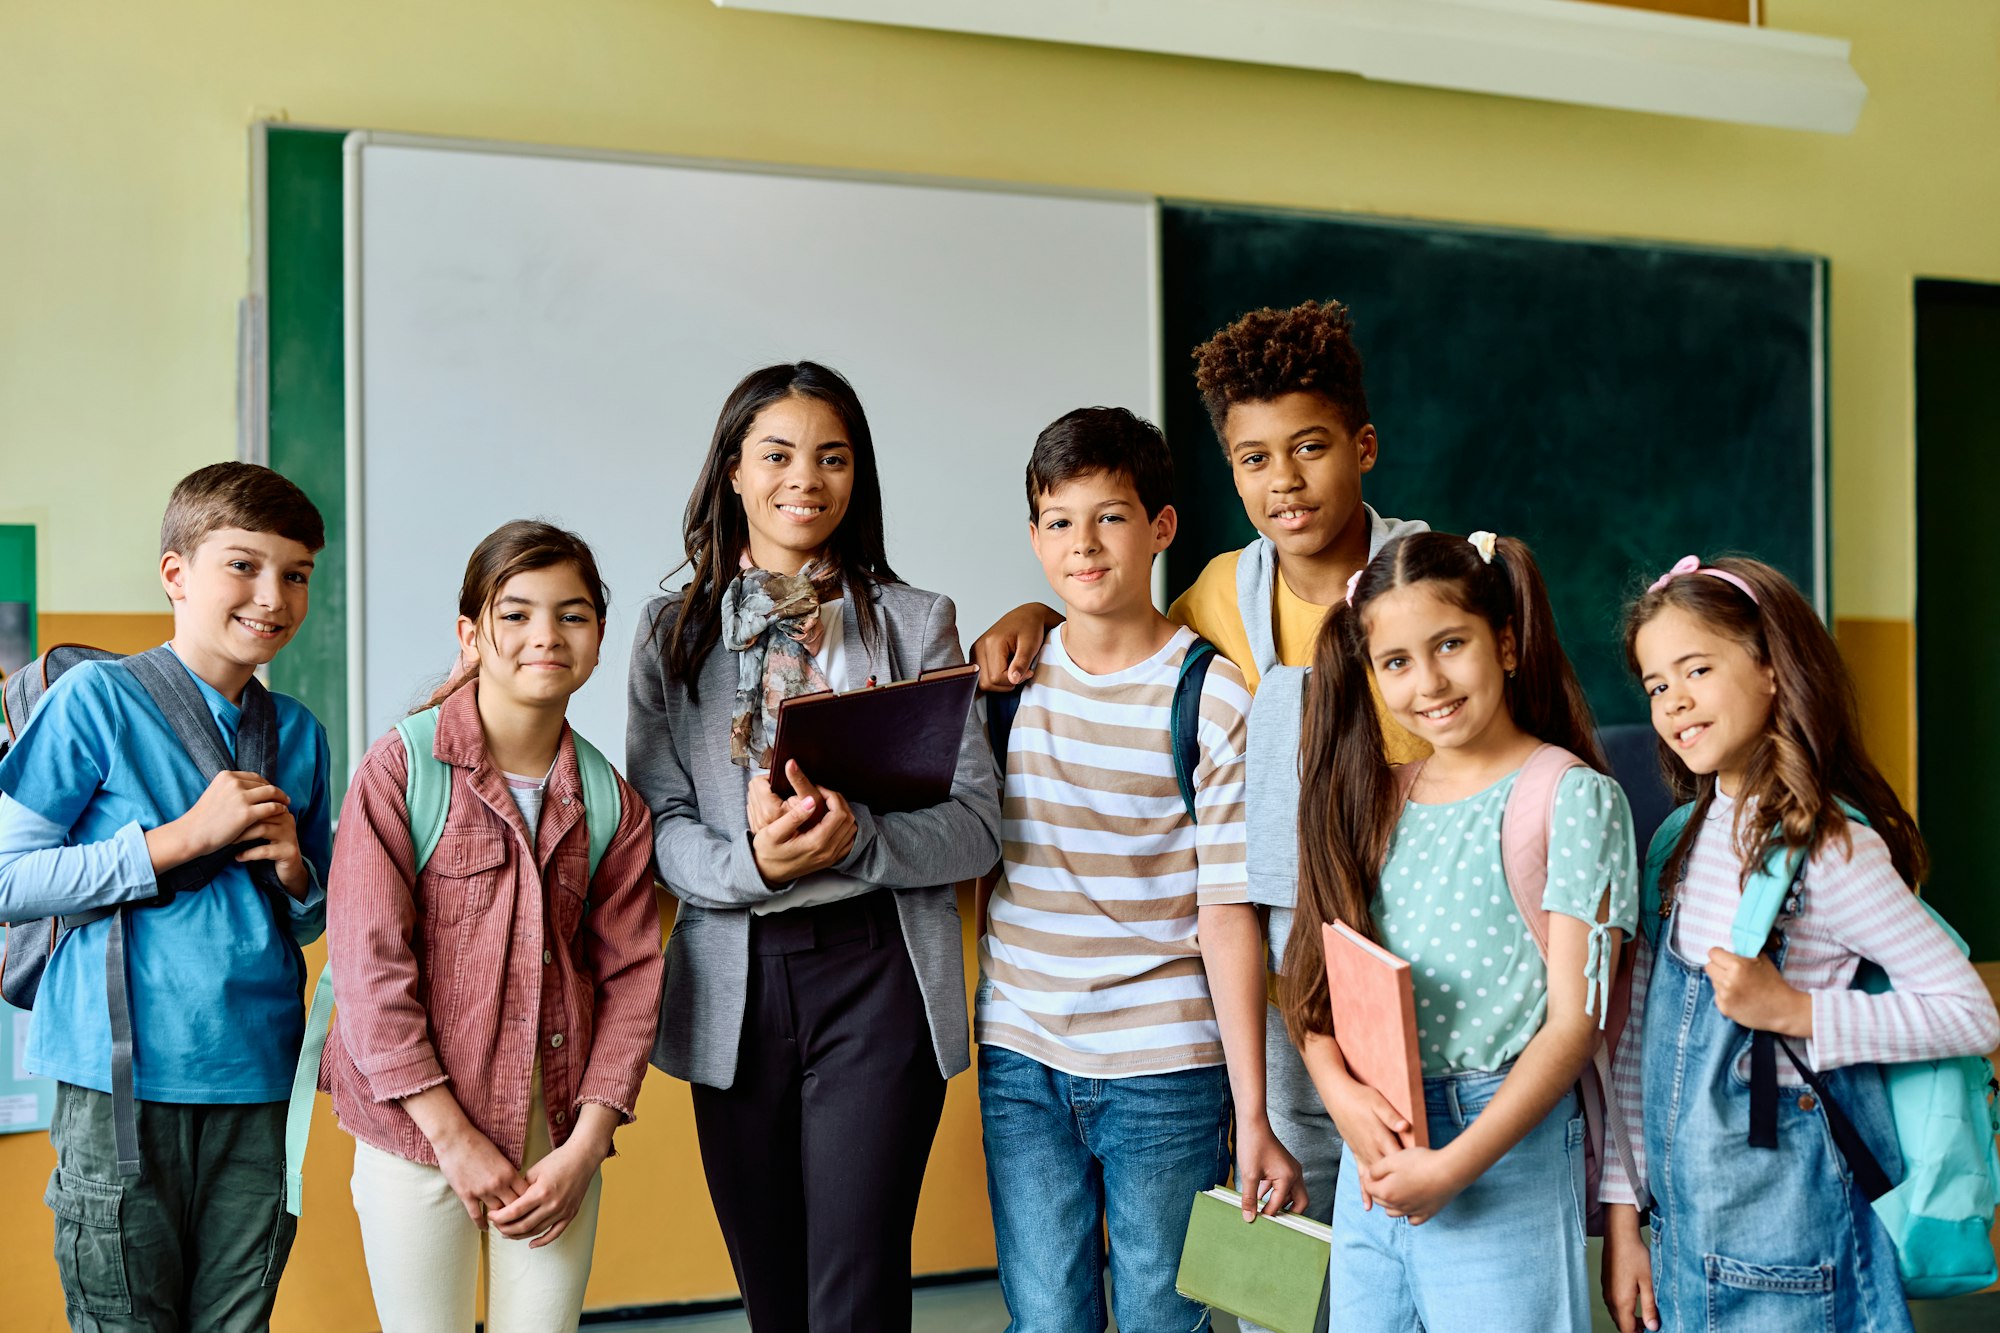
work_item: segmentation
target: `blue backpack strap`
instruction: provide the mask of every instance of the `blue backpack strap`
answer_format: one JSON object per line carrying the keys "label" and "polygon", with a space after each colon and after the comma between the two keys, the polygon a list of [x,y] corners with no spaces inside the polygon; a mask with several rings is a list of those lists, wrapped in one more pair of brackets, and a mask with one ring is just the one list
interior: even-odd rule
{"label": "blue backpack strap", "polygon": [[997,768],[1004,776],[1010,732],[1021,703],[1021,686],[1007,692],[985,694],[987,733]]}
{"label": "blue backpack strap", "polygon": [[1194,777],[1201,755],[1198,732],[1202,690],[1216,651],[1212,643],[1197,637],[1184,654],[1170,709],[1170,729],[1176,782],[1190,821],[1198,823]]}
{"label": "blue backpack strap", "polygon": [[[1774,845],[1768,852],[1763,863],[1747,882],[1732,922],[1731,950],[1740,956],[1754,958],[1761,952],[1786,904],[1802,881],[1809,859],[1801,850]],[[1857,809],[1843,799],[1837,803],[1847,817],[1866,826],[1869,820]]]}
{"label": "blue backpack strap", "polygon": [[589,872],[593,879],[622,819],[622,797],[617,776],[611,765],[597,748],[572,729],[584,803],[589,840]]}
{"label": "blue backpack strap", "polygon": [[434,706],[402,719],[395,728],[405,747],[407,762],[405,793],[414,856],[413,871],[419,875],[438,846],[448,815],[451,796],[451,767],[434,756],[435,737],[440,709]]}
{"label": "blue backpack strap", "polygon": [[1761,954],[1795,886],[1804,873],[1808,859],[1799,850],[1773,846],[1744,885],[1731,928],[1731,951],[1745,958],[1754,958]]}

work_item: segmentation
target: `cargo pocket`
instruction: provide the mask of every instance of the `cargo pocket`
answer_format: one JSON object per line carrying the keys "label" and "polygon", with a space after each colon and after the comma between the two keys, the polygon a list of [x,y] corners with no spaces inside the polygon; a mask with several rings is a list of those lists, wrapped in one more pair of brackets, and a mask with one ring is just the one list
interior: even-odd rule
{"label": "cargo pocket", "polygon": [[75,1310],[98,1315],[125,1315],[131,1313],[132,1304],[125,1270],[120,1222],[123,1186],[89,1179],[59,1168],[51,1176],[44,1200],[55,1216],[55,1256],[66,1303]]}
{"label": "cargo pocket", "polygon": [[1834,1270],[1832,1265],[1774,1265],[1754,1264],[1716,1254],[1704,1255],[1706,1295],[1706,1328],[1713,1333],[1833,1333],[1835,1326]]}
{"label": "cargo pocket", "polygon": [[298,1222],[285,1208],[285,1191],[281,1182],[276,1209],[276,1220],[269,1239],[267,1262],[261,1285],[266,1289],[277,1286],[282,1276],[295,1240]]}

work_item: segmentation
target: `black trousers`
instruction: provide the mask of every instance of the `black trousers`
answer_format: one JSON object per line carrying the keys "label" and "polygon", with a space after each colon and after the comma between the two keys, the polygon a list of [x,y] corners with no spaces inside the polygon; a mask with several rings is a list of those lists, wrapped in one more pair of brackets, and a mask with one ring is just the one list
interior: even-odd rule
{"label": "black trousers", "polygon": [[694,1084],[693,1107],[705,1175],[752,1328],[761,1333],[907,1333],[911,1326],[910,1243],[920,1188],[946,1095],[921,997],[890,892],[877,891],[859,898],[752,918],[750,983],[735,1083],[725,1090]]}

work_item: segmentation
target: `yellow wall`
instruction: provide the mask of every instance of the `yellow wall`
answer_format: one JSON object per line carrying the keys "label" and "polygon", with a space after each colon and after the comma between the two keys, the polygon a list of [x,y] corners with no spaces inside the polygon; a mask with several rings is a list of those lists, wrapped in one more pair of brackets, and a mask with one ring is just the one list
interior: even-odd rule
{"label": "yellow wall", "polygon": [[[1411,89],[1322,74],[714,11],[704,0],[345,0],[184,0],[169,6],[86,0],[4,0],[0,14],[0,379],[0,521],[41,523],[39,604],[46,613],[159,612],[155,541],[160,503],[175,477],[234,451],[235,303],[246,289],[247,125],[260,114],[313,123],[960,176],[1816,252],[1830,256],[1834,591],[1878,746],[1909,753],[1908,625],[1914,602],[1911,278],[1926,275],[2000,281],[2000,211],[1999,12],[1983,0],[1933,0],[1914,23],[1901,7],[1860,0],[1773,0],[1770,25],[1848,37],[1872,98],[1854,135],[1830,137]],[[692,1156],[684,1089],[659,1081],[611,1172],[593,1304],[713,1294],[729,1284]],[[338,1136],[321,1127],[306,1238],[280,1307],[282,1329],[367,1327]],[[969,1085],[956,1082],[918,1231],[921,1267],[991,1263]],[[40,1198],[48,1149],[31,1135],[0,1138],[0,1253],[11,1254],[9,1328],[58,1328]]]}

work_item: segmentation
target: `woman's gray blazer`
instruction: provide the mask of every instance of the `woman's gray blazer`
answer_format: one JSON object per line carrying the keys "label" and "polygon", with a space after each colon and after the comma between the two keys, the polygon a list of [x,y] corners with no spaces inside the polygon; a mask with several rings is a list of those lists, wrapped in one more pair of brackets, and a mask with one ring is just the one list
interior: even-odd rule
{"label": "woman's gray blazer", "polygon": [[[666,678],[654,624],[675,614],[679,593],[650,600],[642,613],[628,681],[627,776],[651,808],[659,873],[680,904],[666,953],[666,978],[652,1063],[672,1076],[724,1089],[734,1083],[749,980],[750,905],[772,895],[753,861],[745,805],[750,772],[730,762],[729,741],[738,656],[719,645],[708,654],[699,673],[699,703]],[[973,709],[962,738],[950,799],[925,811],[878,815],[855,803],[857,837],[851,854],[834,869],[894,891],[901,926],[922,994],[940,1073],[948,1078],[970,1064],[960,920],[953,885],[988,871],[999,858],[999,805],[994,766],[978,708]],[[899,583],[874,587],[879,630],[873,649],[865,649],[851,600],[845,603],[845,639],[849,659],[865,651],[868,672],[884,683],[963,661],[951,599]]]}

